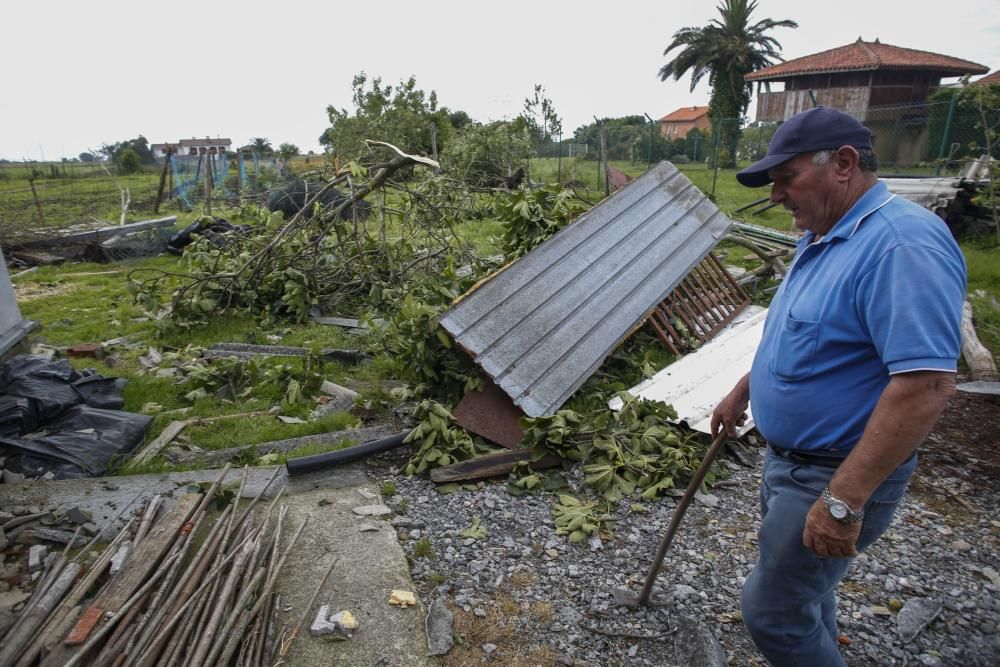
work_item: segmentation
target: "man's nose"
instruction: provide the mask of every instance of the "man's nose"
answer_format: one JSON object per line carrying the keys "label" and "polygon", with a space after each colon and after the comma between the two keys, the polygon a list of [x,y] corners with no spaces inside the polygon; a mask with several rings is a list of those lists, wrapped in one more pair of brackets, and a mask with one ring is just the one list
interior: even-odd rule
{"label": "man's nose", "polygon": [[772,184],[770,195],[770,201],[775,204],[780,203],[784,201],[786,197],[785,191],[776,184]]}

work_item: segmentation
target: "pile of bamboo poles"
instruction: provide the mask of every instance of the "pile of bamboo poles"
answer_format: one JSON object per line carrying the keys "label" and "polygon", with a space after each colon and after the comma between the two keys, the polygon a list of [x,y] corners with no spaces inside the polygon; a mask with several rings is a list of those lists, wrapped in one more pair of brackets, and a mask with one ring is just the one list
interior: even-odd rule
{"label": "pile of bamboo poles", "polygon": [[[279,472],[242,511],[238,505],[248,477],[245,469],[237,496],[213,519],[209,508],[230,469],[228,464],[205,493],[182,494],[167,513],[162,511],[161,497],[153,496],[140,514],[131,517],[114,539],[98,552],[96,547],[100,534],[75,557],[67,559],[68,549],[50,558],[29,602],[0,644],[0,667],[72,667],[76,665],[123,667],[234,665],[260,666],[282,661],[302,625],[279,632],[276,627],[280,598],[274,591],[275,581],[307,522],[300,524],[284,549],[279,549],[287,511],[286,506],[274,511],[283,492],[278,492],[259,520],[254,521],[254,509]],[[107,575],[112,559],[131,540],[131,556],[114,575]]]}

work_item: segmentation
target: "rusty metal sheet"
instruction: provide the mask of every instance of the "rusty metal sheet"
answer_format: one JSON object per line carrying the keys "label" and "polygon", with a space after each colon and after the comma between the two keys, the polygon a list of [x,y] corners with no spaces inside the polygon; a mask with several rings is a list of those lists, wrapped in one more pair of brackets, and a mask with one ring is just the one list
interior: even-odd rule
{"label": "rusty metal sheet", "polygon": [[500,388],[491,380],[486,377],[483,390],[467,393],[452,412],[457,424],[468,430],[504,447],[511,449],[518,449],[525,433],[518,420],[525,415]]}
{"label": "rusty metal sheet", "polygon": [[699,263],[730,227],[731,221],[671,163],[662,162],[529,253],[473,288],[442,316],[441,325],[486,373],[530,416],[552,414],[577,390],[615,348],[646,319],[654,307]]}

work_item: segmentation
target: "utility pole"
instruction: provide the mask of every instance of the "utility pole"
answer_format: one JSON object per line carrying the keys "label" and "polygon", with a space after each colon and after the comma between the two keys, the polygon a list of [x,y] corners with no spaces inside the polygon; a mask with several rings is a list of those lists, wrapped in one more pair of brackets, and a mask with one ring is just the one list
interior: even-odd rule
{"label": "utility pole", "polygon": [[600,153],[598,175],[598,188],[600,185],[600,162],[604,161],[604,171],[605,197],[610,196],[610,185],[608,177],[608,166],[606,151],[606,140],[603,122],[599,121],[595,116],[594,118],[599,128],[600,142]]}

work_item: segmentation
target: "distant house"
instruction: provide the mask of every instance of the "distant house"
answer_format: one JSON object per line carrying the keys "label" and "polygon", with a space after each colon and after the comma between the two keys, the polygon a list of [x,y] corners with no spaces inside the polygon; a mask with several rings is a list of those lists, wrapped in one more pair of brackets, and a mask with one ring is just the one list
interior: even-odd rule
{"label": "distant house", "polygon": [[207,137],[203,139],[183,139],[176,143],[168,143],[152,144],[151,149],[155,158],[160,161],[169,153],[182,156],[213,155],[224,155],[232,144],[231,140],[227,138],[211,138]]}
{"label": "distant house", "polygon": [[663,117],[659,121],[661,136],[669,140],[673,140],[685,138],[690,130],[696,128],[703,131],[707,131],[710,125],[708,113],[709,106],[691,106],[678,109]]}
{"label": "distant house", "polygon": [[982,77],[970,84],[976,86],[981,85],[1000,85],[1000,70],[996,70],[986,76]]}
{"label": "distant house", "polygon": [[988,68],[977,63],[936,53],[883,44],[878,39],[867,43],[860,38],[852,44],[791,60],[753,72],[745,77],[747,81],[757,82],[756,121],[761,122],[781,122],[801,111],[819,105],[835,108],[854,115],[874,133],[876,151],[882,161],[898,163],[918,162],[926,149],[928,132],[926,101],[930,94],[940,87],[942,78],[986,73]]}

